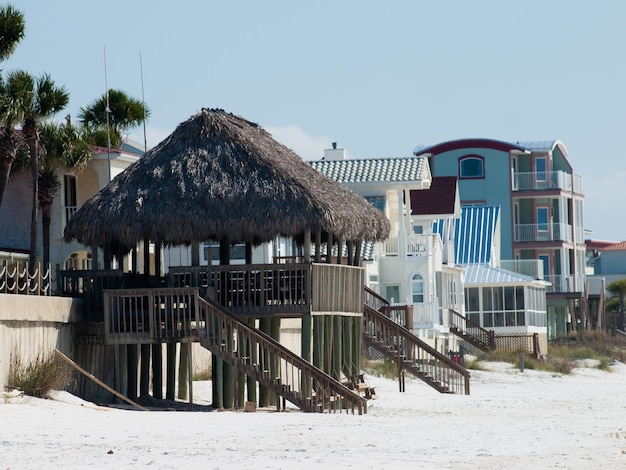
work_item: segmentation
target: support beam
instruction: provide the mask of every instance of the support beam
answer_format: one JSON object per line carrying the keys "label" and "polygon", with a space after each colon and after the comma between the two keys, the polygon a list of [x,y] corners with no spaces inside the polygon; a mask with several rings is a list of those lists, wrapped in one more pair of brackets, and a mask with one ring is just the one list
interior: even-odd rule
{"label": "support beam", "polygon": [[303,246],[304,253],[304,262],[306,263],[310,263],[311,261],[311,231],[310,229],[306,229],[304,235],[304,248]]}
{"label": "support beam", "polygon": [[150,344],[141,344],[140,349],[140,378],[139,397],[145,397],[149,395],[150,375],[150,361],[151,357],[150,350]]}
{"label": "support beam", "polygon": [[321,261],[321,230],[317,230],[315,236],[315,257],[314,259],[316,263],[320,263]]}
{"label": "support beam", "polygon": [[332,262],[332,257],[333,239],[333,235],[330,233],[328,233],[327,238],[327,248],[326,259],[326,263],[331,264]]}
{"label": "support beam", "polygon": [[347,265],[352,266],[354,263],[354,243],[351,239],[346,242],[347,246]]}
{"label": "support beam", "polygon": [[127,344],[127,359],[128,381],[128,385],[127,396],[132,400],[136,400],[137,398],[138,365],[138,344]]}
{"label": "support beam", "polygon": [[180,354],[178,374],[178,392],[177,397],[182,400],[188,400],[188,382],[190,373],[189,366],[190,343],[180,343]]}
{"label": "support beam", "polygon": [[343,248],[344,240],[340,237],[337,241],[337,248],[338,246],[337,253],[337,264],[341,265],[343,260]]}
{"label": "support beam", "polygon": [[163,399],[163,379],[162,356],[162,344],[158,343],[152,345],[152,381],[153,397],[156,399]]}
{"label": "support beam", "polygon": [[168,343],[166,347],[166,399],[171,400],[175,400],[176,369],[176,357],[177,347],[176,343]]}

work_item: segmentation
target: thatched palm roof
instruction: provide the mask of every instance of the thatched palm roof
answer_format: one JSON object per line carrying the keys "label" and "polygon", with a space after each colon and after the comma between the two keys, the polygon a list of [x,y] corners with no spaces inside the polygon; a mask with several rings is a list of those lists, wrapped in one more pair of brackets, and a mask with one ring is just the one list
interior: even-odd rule
{"label": "thatched palm roof", "polygon": [[65,240],[70,241],[74,239],[88,246],[120,245],[129,247],[144,239],[159,240],[168,245],[185,245],[195,242],[227,238],[231,243],[246,242],[258,244],[272,240],[276,235],[301,236],[308,228],[314,233],[318,230],[346,240],[381,240],[388,236],[389,224],[385,216],[361,197],[312,168],[291,150],[277,142],[258,125],[220,110],[204,109],[183,123],[166,139],[146,154],[85,203],[70,220],[65,229]]}

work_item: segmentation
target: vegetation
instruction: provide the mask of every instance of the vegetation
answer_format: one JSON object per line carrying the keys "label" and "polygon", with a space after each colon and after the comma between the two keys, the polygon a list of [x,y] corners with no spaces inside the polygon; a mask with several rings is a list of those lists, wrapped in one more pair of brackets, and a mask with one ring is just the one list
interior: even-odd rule
{"label": "vegetation", "polygon": [[626,279],[619,279],[607,285],[606,288],[612,295],[613,299],[618,299],[618,328],[624,331],[626,328],[626,322],[624,306],[624,302],[626,295]]}
{"label": "vegetation", "polygon": [[[90,132],[94,140],[93,144],[104,147],[120,148],[123,140],[123,133],[141,124],[150,117],[150,111],[140,100],[130,97],[124,91],[112,89],[89,105],[81,108],[78,118],[81,122]],[[107,125],[110,131],[107,132]]]}
{"label": "vegetation", "polygon": [[23,363],[19,353],[14,353],[11,358],[7,387],[9,389],[17,389],[28,395],[43,398],[47,398],[51,390],[64,390],[70,385],[72,377],[71,372],[68,367],[58,362],[53,353],[44,356],[40,355],[34,360],[27,364]]}
{"label": "vegetation", "polygon": [[390,379],[394,379],[398,377],[397,367],[396,363],[383,358],[384,359],[370,359],[366,357],[362,357],[361,363],[362,369],[371,375]]}
{"label": "vegetation", "polygon": [[[595,361],[596,367],[602,370],[610,371],[610,364],[613,359],[622,362],[626,362],[626,338],[619,336],[613,336],[603,331],[587,332],[582,342],[575,333],[551,342],[549,346],[549,351],[545,358],[536,359],[526,355],[524,359],[524,368],[541,370],[564,374],[570,373],[581,361],[590,360]],[[509,362],[519,368],[520,353],[496,351],[490,353],[478,353],[477,360],[482,362],[495,361]]]}

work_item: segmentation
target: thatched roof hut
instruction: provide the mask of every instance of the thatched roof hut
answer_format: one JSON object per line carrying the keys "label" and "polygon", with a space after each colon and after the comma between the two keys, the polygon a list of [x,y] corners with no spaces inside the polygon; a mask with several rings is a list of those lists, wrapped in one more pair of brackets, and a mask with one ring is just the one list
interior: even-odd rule
{"label": "thatched roof hut", "polygon": [[217,109],[204,109],[178,126],[172,134],[131,166],[85,203],[68,222],[64,235],[67,241],[76,240],[88,246],[134,246],[142,240],[158,240],[166,245],[186,245],[203,241],[228,239],[231,244],[247,242],[256,245],[269,241],[279,235],[300,237],[307,231],[329,233],[335,239],[376,241],[388,237],[389,224],[385,216],[361,197],[315,170],[292,151],[272,138],[270,134],[254,123]]}

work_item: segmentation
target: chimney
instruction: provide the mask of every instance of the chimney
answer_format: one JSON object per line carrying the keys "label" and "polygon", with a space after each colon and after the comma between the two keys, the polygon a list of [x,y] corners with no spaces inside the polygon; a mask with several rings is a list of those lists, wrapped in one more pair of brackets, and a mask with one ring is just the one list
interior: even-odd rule
{"label": "chimney", "polygon": [[345,150],[341,148],[337,148],[337,143],[332,141],[332,149],[324,149],[324,155],[323,159],[330,161],[345,160],[346,158]]}

